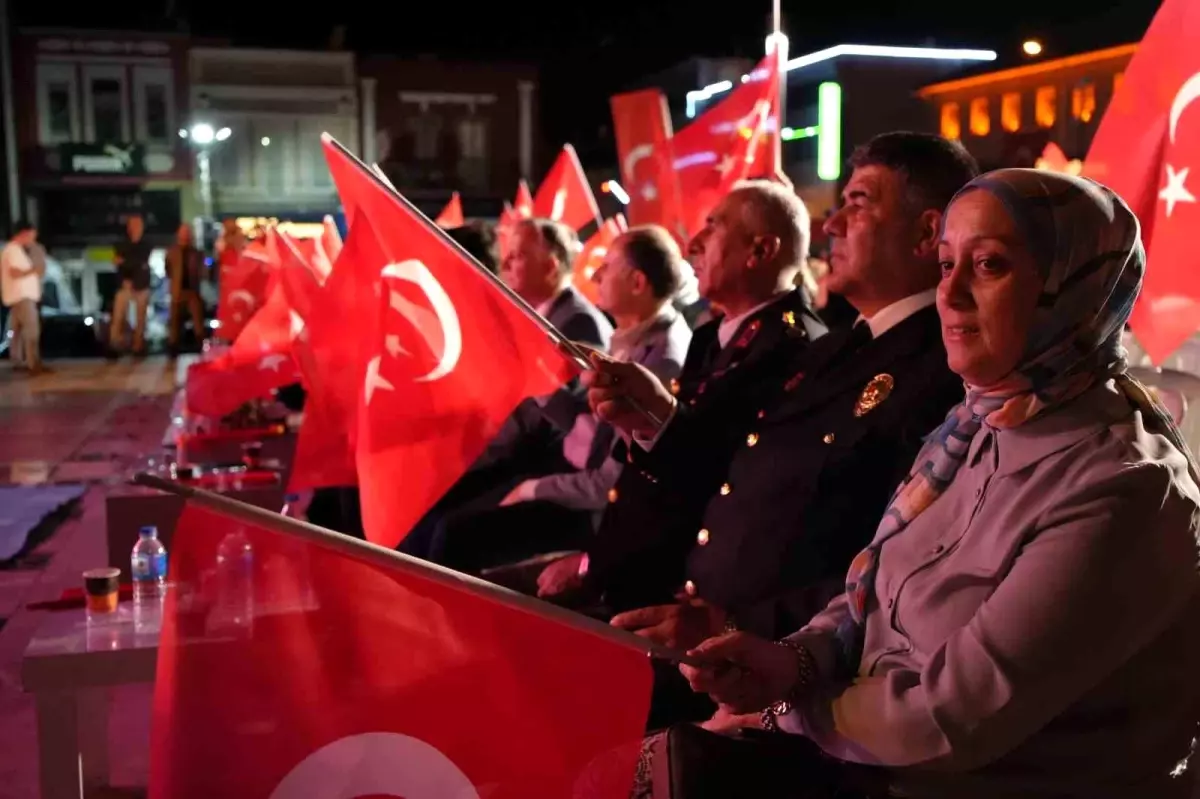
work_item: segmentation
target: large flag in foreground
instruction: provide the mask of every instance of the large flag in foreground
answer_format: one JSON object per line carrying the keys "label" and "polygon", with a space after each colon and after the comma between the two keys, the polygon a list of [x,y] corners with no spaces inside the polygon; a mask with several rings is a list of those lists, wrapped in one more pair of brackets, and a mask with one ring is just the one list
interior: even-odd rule
{"label": "large flag in foreground", "polygon": [[537,602],[415,560],[256,509],[202,495],[187,503],[174,533],[168,594],[155,684],[150,789],[152,799],[354,799],[358,797],[400,797],[404,799],[520,799],[573,796],[573,788],[597,760],[629,777],[611,799],[627,797],[638,749],[647,711],[652,677],[645,645],[605,627]]}
{"label": "large flag in foreground", "polygon": [[1200,258],[1197,254],[1195,231],[1200,227],[1200,206],[1195,198],[1200,189],[1200,172],[1192,177],[1189,170],[1200,165],[1200,48],[1200,4],[1187,0],[1166,0],[1152,21],[1102,119],[1084,164],[1084,174],[1105,184],[1122,196],[1140,220],[1148,257],[1144,287],[1129,322],[1142,348],[1158,364],[1200,329]]}
{"label": "large flag in foreground", "polygon": [[377,331],[366,362],[356,450],[363,521],[369,540],[393,548],[478,457],[522,399],[551,394],[579,371],[559,349],[547,324],[528,309],[431,222],[327,135],[323,146],[343,204],[368,220],[378,239],[376,262],[360,262],[356,269],[379,276]]}

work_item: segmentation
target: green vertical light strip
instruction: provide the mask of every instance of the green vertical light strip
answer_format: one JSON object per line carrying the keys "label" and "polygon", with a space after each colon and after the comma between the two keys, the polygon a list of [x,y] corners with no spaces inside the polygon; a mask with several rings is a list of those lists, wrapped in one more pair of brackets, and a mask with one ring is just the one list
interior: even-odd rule
{"label": "green vertical light strip", "polygon": [[842,88],[837,82],[824,82],[818,86],[818,115],[817,172],[820,179],[828,181],[838,180],[841,173],[841,133],[842,111]]}

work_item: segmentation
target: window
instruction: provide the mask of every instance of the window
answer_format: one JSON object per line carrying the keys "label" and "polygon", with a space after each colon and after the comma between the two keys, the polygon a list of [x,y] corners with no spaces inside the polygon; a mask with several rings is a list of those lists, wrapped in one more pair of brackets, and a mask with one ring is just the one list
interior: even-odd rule
{"label": "window", "polygon": [[1051,86],[1038,88],[1035,97],[1035,119],[1039,127],[1050,128],[1054,126],[1056,120],[1057,102],[1057,92],[1055,87]]}
{"label": "window", "polygon": [[170,68],[138,66],[134,71],[134,100],[136,120],[136,138],[140,141],[164,143],[173,141],[175,130],[174,117],[173,74]]}
{"label": "window", "polygon": [[1001,113],[1001,119],[1002,127],[1005,131],[1012,132],[1016,132],[1020,130],[1021,126],[1021,95],[1018,93],[1007,93],[1002,96]]}
{"label": "window", "polygon": [[409,118],[406,127],[413,138],[414,146],[414,157],[418,160],[434,160],[438,157],[442,122],[440,116],[424,108],[416,115]]}
{"label": "window", "polygon": [[1073,88],[1071,101],[1073,118],[1083,123],[1089,123],[1094,116],[1096,107],[1095,86],[1090,82],[1079,85]]}
{"label": "window", "polygon": [[206,149],[210,154],[212,190],[218,202],[222,192],[230,190],[244,191],[253,188],[255,182],[251,166],[252,162],[248,146],[247,123],[239,118],[216,118],[209,120],[215,130],[227,125],[234,133],[223,142],[215,142]]}
{"label": "window", "polygon": [[74,141],[79,138],[78,100],[75,65],[56,63],[39,63],[37,67],[37,96],[39,139],[42,144],[51,145]]}
{"label": "window", "polygon": [[[274,199],[282,199],[290,187],[288,157],[295,140],[296,123],[285,119],[256,118],[243,125],[243,136],[254,154],[255,168],[255,185]],[[264,139],[268,141],[268,145],[261,144]]]}
{"label": "window", "polygon": [[1114,94],[1119,92],[1123,83],[1125,73],[1121,72],[1114,75],[1113,80],[1113,90]]}
{"label": "window", "polygon": [[960,115],[958,103],[951,102],[943,104],[941,108],[940,130],[942,136],[948,139],[956,140],[961,137]]}
{"label": "window", "polygon": [[87,141],[103,143],[121,143],[132,140],[127,112],[127,95],[125,79],[125,68],[120,66],[86,66],[84,70],[85,81],[84,104]]}
{"label": "window", "polygon": [[458,165],[458,174],[461,181],[466,185],[476,189],[486,189],[488,179],[488,125],[487,120],[473,115],[459,121],[458,130],[460,159]]}
{"label": "window", "polygon": [[988,99],[985,97],[973,99],[970,104],[969,122],[970,130],[973,135],[982,137],[987,136],[990,131],[990,117]]}

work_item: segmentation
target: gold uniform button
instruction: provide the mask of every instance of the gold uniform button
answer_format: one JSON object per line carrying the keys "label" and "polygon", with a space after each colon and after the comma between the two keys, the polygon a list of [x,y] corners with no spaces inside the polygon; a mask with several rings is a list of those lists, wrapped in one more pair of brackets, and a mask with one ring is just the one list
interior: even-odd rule
{"label": "gold uniform button", "polygon": [[826,434],[823,438],[823,442],[826,444],[830,444],[834,443],[835,439],[835,434],[831,432]]}
{"label": "gold uniform button", "polygon": [[720,486],[719,492],[722,496],[726,496],[730,494],[732,489],[730,483],[725,483]]}
{"label": "gold uniform button", "polygon": [[697,535],[697,541],[698,545],[705,546],[709,542],[710,534],[707,529],[701,529]]}
{"label": "gold uniform button", "polygon": [[746,437],[746,442],[747,446],[752,447],[758,443],[759,439],[759,435],[756,433],[751,433]]}
{"label": "gold uniform button", "polygon": [[689,580],[685,582],[684,588],[685,592],[690,596],[695,596],[697,592],[697,586],[693,581]]}
{"label": "gold uniform button", "polygon": [[616,488],[611,488],[607,493],[607,501],[610,503],[615,503],[617,500],[619,495]]}

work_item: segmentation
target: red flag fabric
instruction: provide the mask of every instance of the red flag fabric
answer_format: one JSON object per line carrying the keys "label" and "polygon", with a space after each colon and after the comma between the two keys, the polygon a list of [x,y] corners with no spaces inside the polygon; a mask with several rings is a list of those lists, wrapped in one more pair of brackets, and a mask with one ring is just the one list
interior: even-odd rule
{"label": "red flag fabric", "polygon": [[460,194],[454,190],[450,199],[435,221],[440,226],[447,228],[459,227],[465,224],[462,208]]}
{"label": "red flag fabric", "polygon": [[532,194],[527,183],[524,179],[520,179],[518,183],[518,188],[512,208],[520,218],[529,218],[533,215],[534,201]]}
{"label": "red flag fabric", "polygon": [[273,352],[261,355],[237,357],[230,351],[211,361],[193,363],[188,368],[185,384],[185,399],[189,412],[212,418],[220,418],[236,410],[245,402],[269,397],[273,390],[300,381],[298,366],[288,352]]}
{"label": "red flag fabric", "polygon": [[594,304],[598,301],[599,291],[598,283],[592,277],[603,263],[609,247],[628,228],[622,215],[606,219],[600,227],[585,243],[573,266],[572,282],[576,289],[582,293]]}
{"label": "red flag fabric", "polygon": [[267,299],[267,287],[272,265],[266,252],[260,247],[247,246],[234,262],[223,264],[219,278],[218,318],[219,324],[219,336],[227,341],[234,341],[253,315]]}
{"label": "red flag fabric", "polygon": [[543,610],[530,599],[517,601],[473,580],[356,542],[306,528],[300,537],[188,502],[176,526],[155,684],[149,794],[153,799],[395,797],[403,799],[519,799],[572,796],[594,763],[605,762],[628,777],[599,799],[625,799],[632,783],[637,751],[646,715],[652,677],[647,654],[595,623],[560,621],[566,613]]}
{"label": "red flag fabric", "polygon": [[742,84],[733,89],[725,99],[707,110],[672,138],[672,150],[688,237],[693,236],[702,228],[708,212],[736,181],[769,174],[770,160],[766,151],[774,146],[771,119],[778,119],[779,75],[774,52],[763,59]]}
{"label": "red flag fabric", "polygon": [[357,485],[354,445],[357,435],[358,402],[367,360],[366,350],[376,339],[378,264],[385,261],[366,216],[359,216],[310,313],[305,315],[305,347],[311,360],[301,359],[301,365],[307,374],[304,418],[297,440],[290,480],[290,489]]}
{"label": "red flag fabric", "polygon": [[331,264],[336,262],[342,247],[342,239],[340,233],[332,216],[326,215],[323,219],[322,248]]}
{"label": "red flag fabric", "polygon": [[566,144],[552,167],[540,185],[533,201],[533,216],[559,221],[577,231],[594,222],[598,225],[601,220],[598,206],[574,148],[570,144]]}
{"label": "red flag fabric", "polygon": [[522,399],[552,393],[575,374],[577,368],[563,356],[546,332],[515,304],[491,276],[478,268],[425,219],[376,181],[328,138],[324,145],[331,164],[339,162],[337,186],[347,204],[353,203],[369,219],[385,260],[374,264],[382,283],[378,300],[380,333],[366,369],[356,454],[364,523],[369,540],[393,548],[478,456]]}
{"label": "red flag fabric", "polygon": [[631,198],[626,210],[633,225],[659,224],[683,240],[686,235],[682,222],[677,178],[672,164],[671,125],[666,98],[658,89],[648,89],[614,96],[610,98],[622,180]]}
{"label": "red flag fabric", "polygon": [[1200,205],[1195,201],[1200,182],[1190,176],[1190,169],[1200,161],[1200,107],[1191,108],[1200,96],[1200,51],[1194,45],[1200,38],[1200,6],[1188,0],[1165,0],[1124,73],[1124,78],[1102,119],[1084,164],[1084,174],[1106,184],[1123,197],[1140,219],[1148,257],[1147,270],[1142,292],[1129,321],[1138,342],[1155,363],[1160,363],[1200,328],[1200,271],[1197,267],[1195,231],[1200,225]]}

